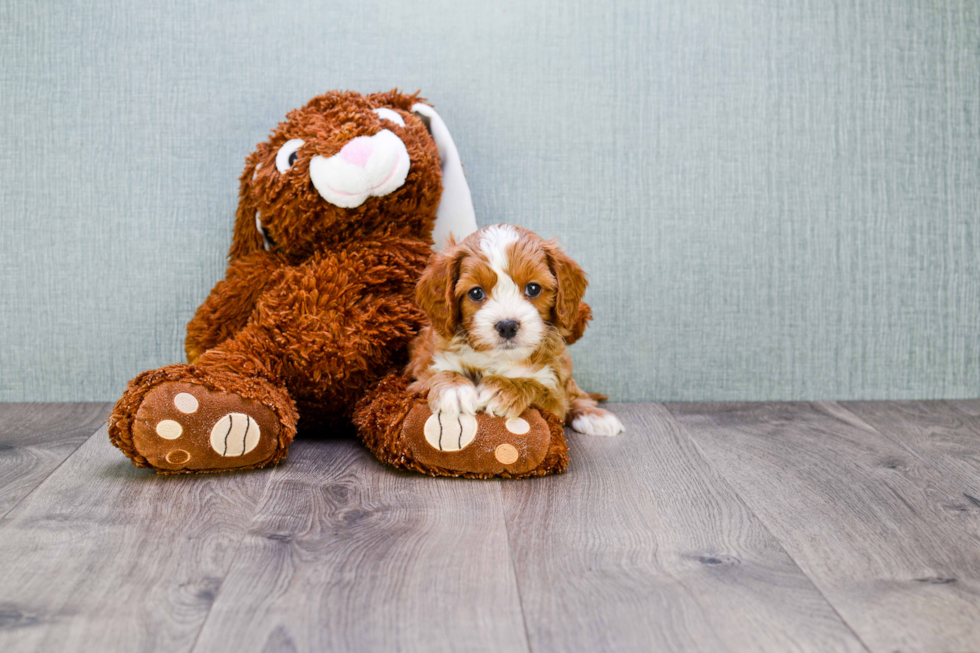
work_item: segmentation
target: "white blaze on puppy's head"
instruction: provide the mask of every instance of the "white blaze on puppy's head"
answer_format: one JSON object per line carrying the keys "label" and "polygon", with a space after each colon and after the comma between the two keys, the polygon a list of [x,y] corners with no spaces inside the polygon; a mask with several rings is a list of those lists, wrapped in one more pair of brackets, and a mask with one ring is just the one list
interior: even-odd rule
{"label": "white blaze on puppy's head", "polygon": [[470,337],[475,345],[499,350],[514,358],[526,357],[537,348],[546,329],[546,325],[538,309],[527,296],[524,288],[514,281],[511,269],[513,254],[521,236],[515,228],[508,225],[495,225],[480,231],[479,249],[495,278],[491,286],[483,289],[486,298],[473,317]]}

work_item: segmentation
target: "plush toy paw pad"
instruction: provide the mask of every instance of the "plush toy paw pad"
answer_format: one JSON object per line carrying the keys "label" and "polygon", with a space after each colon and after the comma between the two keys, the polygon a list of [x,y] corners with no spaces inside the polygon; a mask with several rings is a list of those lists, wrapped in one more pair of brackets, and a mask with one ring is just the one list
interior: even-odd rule
{"label": "plush toy paw pad", "polygon": [[423,464],[458,472],[484,474],[520,474],[532,470],[541,464],[548,452],[552,437],[548,424],[536,409],[529,409],[519,417],[507,419],[482,413],[473,416],[461,414],[432,413],[426,403],[420,402],[407,415],[402,427],[402,438],[413,459]]}
{"label": "plush toy paw pad", "polygon": [[180,449],[174,449],[167,453],[166,457],[166,461],[174,465],[181,465],[189,461],[191,457],[188,451]]}
{"label": "plush toy paw pad", "polygon": [[177,410],[185,414],[192,414],[196,412],[199,406],[199,403],[197,399],[192,393],[182,392],[176,395],[173,400],[174,405]]}
{"label": "plush toy paw pad", "polygon": [[477,421],[474,416],[465,414],[451,415],[444,413],[437,413],[430,416],[426,421],[424,427],[424,435],[426,440],[432,447],[441,451],[456,451],[461,450],[470,444],[477,434]]}
{"label": "plush toy paw pad", "polygon": [[223,457],[231,457],[244,455],[254,450],[259,441],[261,431],[258,423],[249,416],[242,413],[229,413],[216,422],[210,433],[210,443],[213,450]]}
{"label": "plush toy paw pad", "polygon": [[183,431],[181,424],[173,420],[169,420],[165,419],[158,422],[155,429],[158,436],[168,440],[174,440],[180,437]]}
{"label": "plush toy paw pad", "polygon": [[503,464],[508,465],[515,463],[519,457],[519,453],[516,447],[510,444],[506,443],[500,445],[495,449],[494,454],[497,461]]}
{"label": "plush toy paw pad", "polygon": [[198,385],[181,382],[165,382],[151,389],[143,399],[133,424],[133,446],[154,467],[167,471],[192,471],[229,469],[254,466],[272,458],[277,451],[280,426],[272,410],[258,402]]}

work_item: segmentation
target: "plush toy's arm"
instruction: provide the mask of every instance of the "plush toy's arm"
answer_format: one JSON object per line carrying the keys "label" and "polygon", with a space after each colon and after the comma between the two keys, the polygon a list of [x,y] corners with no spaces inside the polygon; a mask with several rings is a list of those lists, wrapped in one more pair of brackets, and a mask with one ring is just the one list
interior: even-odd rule
{"label": "plush toy's arm", "polygon": [[425,316],[414,300],[415,286],[432,253],[428,243],[411,238],[381,237],[374,240],[357,243],[348,249],[330,252],[288,272],[269,294],[268,311],[287,310],[296,326],[282,325],[277,328],[285,332],[299,327],[316,350],[309,353],[311,363],[321,355],[335,360],[328,365],[331,370],[338,366],[336,382],[342,382],[345,364],[352,363],[354,368],[386,367],[397,358],[403,364],[408,345],[425,323]]}
{"label": "plush toy's arm", "polygon": [[303,386],[293,386],[293,391],[317,396],[318,405],[335,412],[347,410],[362,396],[365,387],[396,365],[404,365],[408,344],[425,322],[425,315],[413,300],[415,285],[431,253],[430,245],[422,240],[388,237],[355,243],[347,248],[321,252],[299,265],[283,267],[273,275],[246,326],[233,337],[207,351],[196,363],[209,369],[261,376],[278,384],[288,379],[308,379]]}
{"label": "plush toy's arm", "polygon": [[217,283],[206,300],[198,309],[188,325],[185,346],[188,362],[193,363],[206,351],[233,336],[245,326],[254,309],[259,296],[266,287],[275,271],[283,266],[284,262],[279,255],[261,251],[238,258],[229,265],[225,277]]}

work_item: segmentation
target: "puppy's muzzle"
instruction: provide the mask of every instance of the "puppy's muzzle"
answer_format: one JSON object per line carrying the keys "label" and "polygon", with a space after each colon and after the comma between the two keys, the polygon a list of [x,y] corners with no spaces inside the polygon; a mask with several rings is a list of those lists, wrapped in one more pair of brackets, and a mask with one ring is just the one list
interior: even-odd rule
{"label": "puppy's muzzle", "polygon": [[496,323],[494,327],[497,333],[503,338],[507,340],[513,339],[517,334],[520,327],[520,323],[514,320],[503,320]]}

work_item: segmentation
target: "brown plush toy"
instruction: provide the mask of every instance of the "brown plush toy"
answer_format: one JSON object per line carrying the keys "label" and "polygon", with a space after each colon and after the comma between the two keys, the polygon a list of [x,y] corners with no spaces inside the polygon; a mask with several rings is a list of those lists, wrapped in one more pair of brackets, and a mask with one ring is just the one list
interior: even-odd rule
{"label": "brown plush toy", "polygon": [[427,320],[414,301],[415,286],[437,242],[452,234],[462,238],[476,229],[470,197],[454,143],[440,117],[420,97],[392,92],[363,96],[350,92],[327,92],[291,113],[246,160],[227,271],[188,325],[186,344],[188,362],[149,371],[134,377],[109,419],[110,440],[137,465],[166,473],[198,473],[268,466],[284,458],[300,423],[305,433],[349,428],[356,404],[375,407],[358,420],[364,438],[382,460],[420,471],[458,475],[525,475],[564,467],[564,438],[554,416],[528,414],[529,434],[515,447],[501,421],[484,418],[474,442],[492,446],[491,465],[448,461],[390,434],[423,431],[425,421],[397,374],[379,383],[386,374],[403,369],[409,343]]}

